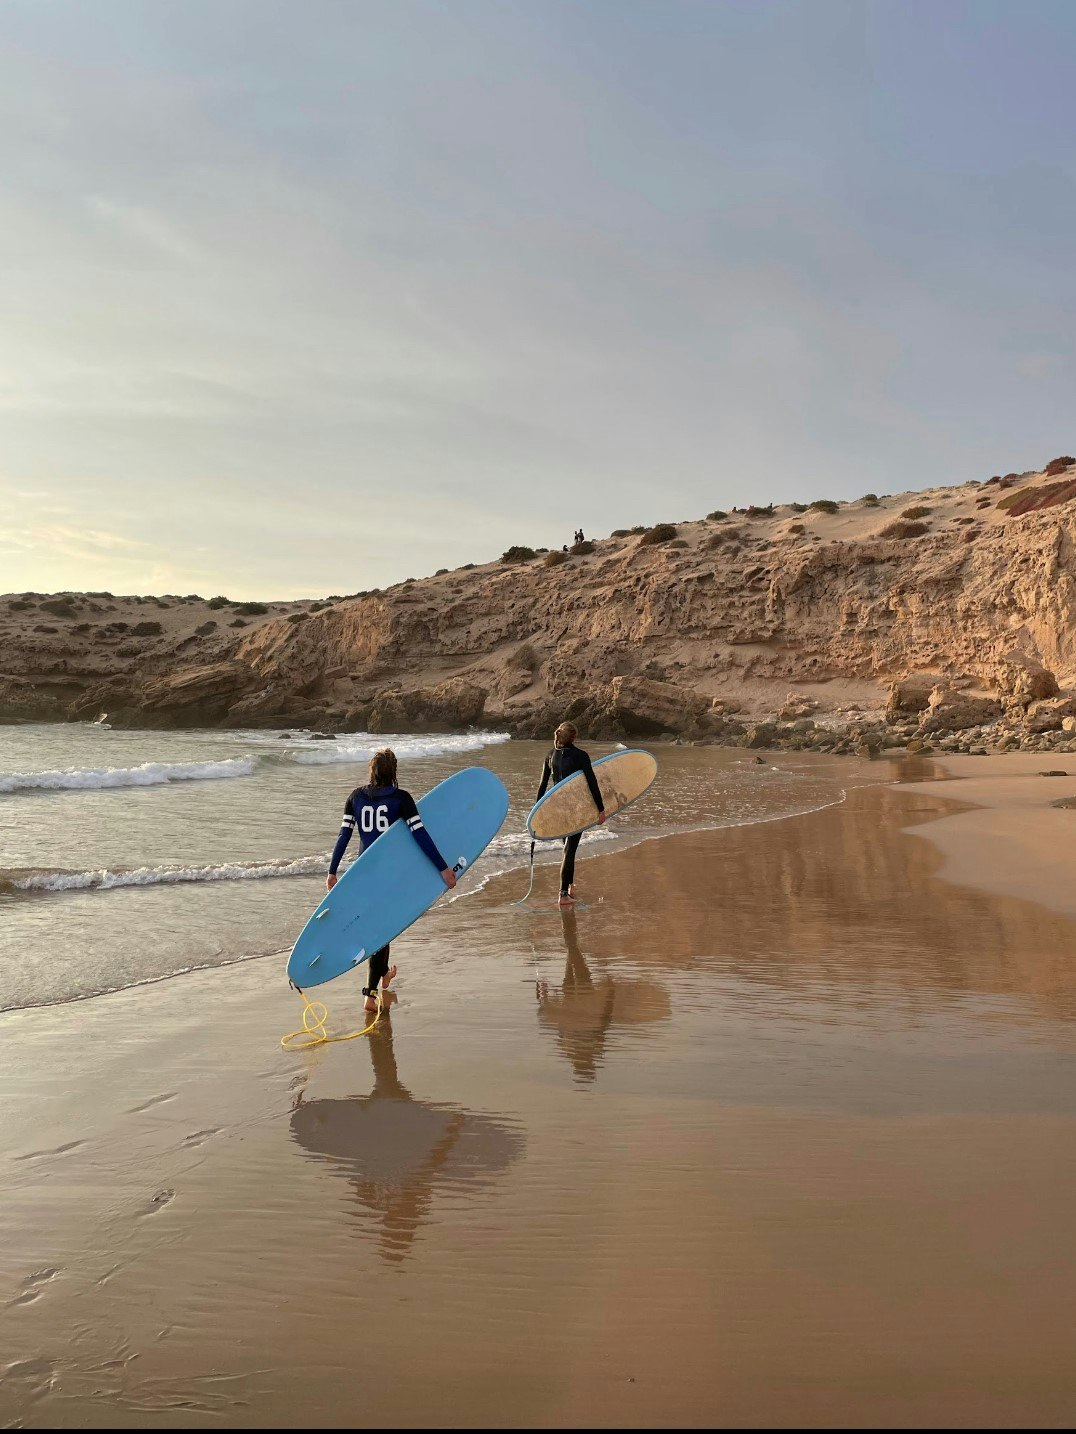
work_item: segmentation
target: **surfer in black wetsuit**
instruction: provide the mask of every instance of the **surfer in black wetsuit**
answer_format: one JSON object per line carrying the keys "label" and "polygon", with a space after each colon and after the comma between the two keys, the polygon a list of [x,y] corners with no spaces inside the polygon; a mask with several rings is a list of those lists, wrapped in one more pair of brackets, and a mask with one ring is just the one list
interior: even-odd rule
{"label": "surfer in black wetsuit", "polygon": [[[554,734],[554,747],[545,760],[542,777],[536,800],[541,800],[551,779],[555,785],[578,772],[583,773],[598,812],[598,823],[604,823],[606,815],[601,794],[588,754],[574,745],[578,729],[570,722],[562,722]],[[560,904],[567,904],[575,899],[574,878],[576,853],[582,833],[578,832],[564,838],[564,851],[561,868]]]}
{"label": "surfer in black wetsuit", "polygon": [[[390,748],[375,753],[369,764],[367,785],[353,791],[346,801],[342,826],[333,852],[326,881],[327,890],[332,890],[337,881],[337,870],[353,833],[358,830],[362,852],[397,820],[404,820],[419,847],[436,868],[449,889],[456,886],[456,878],[425,828],[412,795],[397,786],[397,758]],[[376,993],[379,983],[384,993],[397,973],[395,965],[389,966],[390,945],[386,945],[369,957],[369,985],[363,989],[366,1011],[377,1011]]]}

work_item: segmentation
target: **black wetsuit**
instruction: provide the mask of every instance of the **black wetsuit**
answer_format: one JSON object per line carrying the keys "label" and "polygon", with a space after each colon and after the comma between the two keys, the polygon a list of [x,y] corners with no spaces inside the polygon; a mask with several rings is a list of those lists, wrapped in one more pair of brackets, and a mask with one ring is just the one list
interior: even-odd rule
{"label": "black wetsuit", "polygon": [[[583,773],[598,811],[604,810],[604,804],[588,753],[572,744],[562,747],[556,747],[547,755],[536,800],[541,800],[551,780],[555,785],[578,772]],[[561,895],[565,894],[574,881],[575,857],[582,833],[578,832],[564,838],[564,852],[561,869]]]}
{"label": "black wetsuit", "polygon": [[[363,852],[397,820],[403,820],[420,848],[439,872],[447,870],[447,864],[424,826],[411,793],[397,787],[377,787],[367,786],[355,790],[346,800],[343,821],[329,867],[329,873],[335,875],[353,833],[357,830]],[[363,989],[372,995],[388,970],[390,948],[388,944],[369,957],[369,987]]]}

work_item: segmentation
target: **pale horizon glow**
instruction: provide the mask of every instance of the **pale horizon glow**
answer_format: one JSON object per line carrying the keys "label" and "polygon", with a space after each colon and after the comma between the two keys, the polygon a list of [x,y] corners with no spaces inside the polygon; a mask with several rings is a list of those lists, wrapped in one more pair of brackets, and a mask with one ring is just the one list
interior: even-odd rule
{"label": "pale horizon glow", "polygon": [[1076,163],[1068,102],[1076,53],[1076,7],[1053,0],[949,6],[918,0],[313,0],[302,6],[275,0],[0,0],[0,591],[194,592],[271,600],[352,592],[496,557],[511,544],[558,547],[581,525],[588,535],[749,504],[894,493],[1036,467],[1074,448]]}

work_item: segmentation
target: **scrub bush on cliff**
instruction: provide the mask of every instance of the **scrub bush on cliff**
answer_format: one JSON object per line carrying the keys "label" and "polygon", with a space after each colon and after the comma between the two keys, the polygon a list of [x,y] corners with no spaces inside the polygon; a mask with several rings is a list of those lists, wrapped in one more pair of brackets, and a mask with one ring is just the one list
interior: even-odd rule
{"label": "scrub bush on cliff", "polygon": [[660,523],[643,532],[639,539],[639,546],[655,545],[667,542],[677,537],[678,531],[675,525],[664,523]]}

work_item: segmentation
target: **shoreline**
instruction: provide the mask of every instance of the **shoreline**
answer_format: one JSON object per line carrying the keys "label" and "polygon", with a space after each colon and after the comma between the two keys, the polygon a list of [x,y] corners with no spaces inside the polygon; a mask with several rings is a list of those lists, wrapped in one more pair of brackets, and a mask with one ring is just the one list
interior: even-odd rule
{"label": "shoreline", "polygon": [[[937,767],[946,775],[907,780],[899,772],[871,781],[871,770],[879,765],[855,758],[851,770],[856,778],[832,800],[803,811],[713,825],[702,824],[629,837],[611,849],[582,852],[586,865],[623,855],[637,847],[700,834],[741,831],[758,826],[806,819],[847,802],[850,793],[862,787],[890,788],[910,796],[917,793],[943,796],[952,810],[938,814],[922,825],[905,824],[901,833],[928,842],[938,853],[937,879],[954,886],[1025,899],[1076,921],[1076,883],[1069,888],[1049,870],[1064,851],[1058,840],[1076,820],[1054,806],[1062,791],[1053,785],[1065,778],[1042,773],[1040,753],[991,753],[988,763],[963,757],[911,754],[891,757],[902,766]],[[194,975],[272,959],[287,960],[286,947],[189,967],[111,989],[0,1010],[0,1017],[17,1012],[51,1009],[117,995]],[[436,904],[439,916],[458,903],[486,894],[493,900],[497,884],[529,869],[523,857],[518,864],[483,876],[474,887]],[[1015,870],[984,866],[979,848],[982,841],[1009,840],[1023,848]],[[822,771],[831,766],[835,779],[840,771],[833,758],[798,753]],[[555,868],[555,851],[550,860],[536,863],[536,873]],[[1071,775],[1073,799],[1076,803],[1076,760]],[[951,796],[938,788],[956,786]],[[993,813],[984,823],[983,808]],[[408,938],[412,926],[396,940]],[[1071,864],[1076,877],[1076,856]]]}
{"label": "shoreline", "polygon": [[[701,701],[714,704],[681,725],[664,709],[679,700],[671,683],[647,682],[648,687],[668,689],[627,714],[627,722],[596,717],[590,729],[591,741],[631,746],[719,748],[767,753],[870,758],[935,757],[942,761],[955,754],[982,757],[1029,754],[1064,757],[1076,753],[1076,731],[1062,728],[1071,699],[1060,697],[1033,702],[1028,709],[977,717],[978,726],[964,719],[960,704],[981,701],[939,683],[939,716],[927,708],[888,707],[879,689],[865,707],[860,701],[846,708],[794,691],[778,696],[794,679],[772,680],[772,693],[754,692],[750,703],[716,696],[704,700],[697,692],[688,707],[697,713]],[[316,712],[290,722],[283,711],[235,720],[230,715],[210,723],[145,724],[146,712],[101,727],[95,720],[63,713],[20,718],[0,712],[0,729],[67,726],[114,731],[119,735],[160,734],[175,737],[278,733],[327,743],[358,736],[376,739],[481,738],[517,741],[544,741],[558,721],[556,709],[539,716],[499,711],[479,721],[456,722],[449,718],[412,727],[405,720],[374,730],[360,722],[352,725]],[[894,679],[892,695],[914,686],[914,679]],[[1049,719],[1034,708],[1056,707]]]}
{"label": "shoreline", "polygon": [[[0,1373],[0,1412],[27,1427],[285,1427],[300,1420],[350,1428],[355,1418],[403,1426],[796,1427],[1065,1423],[1076,1405],[1065,1314],[1076,1294],[1076,1267],[1057,1252],[1076,1247],[1076,1006],[1070,972],[1076,925],[1032,902],[949,884],[934,840],[903,841],[970,814],[959,782],[854,785],[842,803],[780,820],[699,831],[580,858],[586,909],[562,914],[553,904],[554,869],[538,868],[534,910],[509,908],[504,871],[471,899],[434,910],[394,944],[397,998],[373,1037],[298,1053],[277,1048],[299,1005],[264,956],[76,1003],[6,1012],[8,1140],[0,1212],[0,1307],[10,1361]],[[334,1033],[363,1025],[358,990],[329,996]]]}
{"label": "shoreline", "polygon": [[[329,851],[320,856],[190,867],[112,867],[83,871],[45,867],[9,869],[0,880],[0,894],[21,901],[52,901],[72,896],[129,888],[153,890],[159,887],[185,886],[200,890],[219,881],[232,885],[232,872],[248,869],[276,880],[307,879],[322,872],[329,859]],[[860,761],[852,765],[852,777],[830,759],[804,753],[797,762],[783,765],[784,772],[807,781],[820,777],[832,784],[833,796],[798,810],[679,825],[652,831],[627,828],[614,835],[607,829],[590,831],[597,844],[584,843],[581,858],[589,862],[603,856],[618,856],[639,845],[707,831],[733,830],[806,816],[846,800],[848,790],[858,782],[874,783],[879,771]],[[111,988],[0,1007],[0,1013],[56,1007],[75,1001],[92,1000],[186,976],[199,971],[230,968],[248,962],[275,959],[286,962],[288,947],[282,946],[209,961],[150,976]],[[444,897],[419,920],[419,926],[435,911],[438,915],[461,902],[469,902],[502,878],[528,872],[528,859],[522,848],[516,857],[500,851],[496,859],[503,864],[479,875],[474,885]],[[535,871],[554,870],[560,859],[560,842],[539,842]],[[310,870],[290,870],[313,862],[320,863]],[[159,875],[159,880],[139,880],[146,875]],[[414,926],[397,939],[409,938]]]}

